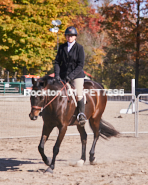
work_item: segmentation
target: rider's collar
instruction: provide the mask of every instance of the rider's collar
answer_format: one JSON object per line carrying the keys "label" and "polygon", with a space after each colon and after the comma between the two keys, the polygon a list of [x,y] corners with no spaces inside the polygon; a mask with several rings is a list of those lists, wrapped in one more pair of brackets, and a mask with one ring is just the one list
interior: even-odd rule
{"label": "rider's collar", "polygon": [[68,44],[68,52],[69,52],[73,45],[74,45],[76,41],[75,40],[71,43],[67,42]]}

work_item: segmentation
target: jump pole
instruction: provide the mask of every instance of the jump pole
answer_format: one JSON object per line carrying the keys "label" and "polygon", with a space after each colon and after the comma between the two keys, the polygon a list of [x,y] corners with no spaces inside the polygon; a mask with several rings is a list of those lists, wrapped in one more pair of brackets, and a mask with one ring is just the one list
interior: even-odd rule
{"label": "jump pole", "polygon": [[[132,93],[128,94],[130,96],[131,94],[131,98],[130,103],[127,109],[121,109],[120,112],[122,114],[130,114],[135,113],[135,103],[136,99],[135,94],[135,79],[131,79],[131,92]],[[132,104],[132,109],[130,109],[130,108]],[[124,95],[126,96],[127,94]]]}

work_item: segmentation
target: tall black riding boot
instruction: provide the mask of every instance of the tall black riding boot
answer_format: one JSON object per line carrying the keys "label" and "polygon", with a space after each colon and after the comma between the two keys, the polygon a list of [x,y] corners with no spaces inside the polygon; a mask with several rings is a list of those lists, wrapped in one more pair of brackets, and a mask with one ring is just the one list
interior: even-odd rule
{"label": "tall black riding boot", "polygon": [[78,112],[79,112],[77,116],[77,119],[81,126],[84,126],[86,122],[87,119],[85,114],[83,113],[85,113],[85,109],[84,98],[81,99],[81,100],[77,102]]}

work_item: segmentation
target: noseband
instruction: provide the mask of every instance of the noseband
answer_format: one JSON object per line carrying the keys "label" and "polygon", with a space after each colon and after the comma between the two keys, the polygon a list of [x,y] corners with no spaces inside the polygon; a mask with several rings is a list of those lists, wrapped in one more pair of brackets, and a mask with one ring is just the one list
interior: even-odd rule
{"label": "noseband", "polygon": [[[53,101],[55,100],[53,99],[57,99],[56,98],[65,87],[65,91],[66,90],[66,86],[67,82],[65,85],[62,81],[60,81],[63,85],[62,89],[58,92],[58,93],[51,101],[50,99],[50,103],[49,101],[45,106],[42,107],[38,106],[32,106],[31,109],[33,109],[33,108],[37,110],[41,110],[40,111],[44,109]],[[66,93],[67,97],[69,96],[67,95]]]}
{"label": "noseband", "polygon": [[37,110],[41,110],[42,108],[43,107],[35,106],[30,107],[33,108]]}

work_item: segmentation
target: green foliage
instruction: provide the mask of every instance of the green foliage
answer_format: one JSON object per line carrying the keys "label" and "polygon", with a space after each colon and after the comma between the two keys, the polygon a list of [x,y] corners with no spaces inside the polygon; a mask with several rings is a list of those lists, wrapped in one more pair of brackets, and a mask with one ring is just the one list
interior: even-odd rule
{"label": "green foliage", "polygon": [[[59,38],[59,43],[65,42],[64,32],[67,26],[74,25],[78,31],[78,36],[77,41],[84,46],[85,54],[85,64],[84,69],[95,77],[94,80],[103,84],[105,88],[124,88],[126,92],[131,90],[131,79],[135,77],[135,59],[137,56],[137,33],[140,33],[139,70],[139,87],[148,87],[148,59],[148,33],[147,29],[148,21],[147,16],[143,13],[143,17],[139,16],[139,25],[137,28],[137,20],[136,7],[132,8],[134,2],[137,5],[138,0],[127,0],[117,6],[115,5],[111,5],[112,0],[104,0],[102,6],[103,8],[98,7],[98,12],[97,12],[89,6],[87,0],[15,0],[0,0],[0,66],[7,69],[10,72],[18,72],[19,76],[26,67],[29,72],[27,73],[45,75],[44,71],[48,71],[53,72],[53,63],[57,50],[57,34],[49,31],[53,26],[51,22],[57,19],[61,20],[62,24],[60,25],[58,34]],[[101,24],[106,27],[103,32],[100,24]],[[101,16],[99,12],[103,13],[103,17]],[[145,1],[142,0],[141,3]]]}
{"label": "green foliage", "polygon": [[52,62],[55,58],[57,41],[57,34],[49,31],[49,29],[53,27],[52,20],[60,19],[62,23],[59,30],[59,42],[63,42],[65,38],[63,34],[67,26],[71,25],[73,20],[80,14],[86,14],[86,7],[85,3],[81,3],[77,0],[76,1],[70,0],[36,0],[38,1],[30,0],[14,0],[14,13],[6,12],[0,18],[0,65],[10,71],[18,71],[19,74],[21,74],[23,66],[27,68],[28,72],[33,71],[37,74],[42,73],[43,70],[50,70],[53,66]]}

